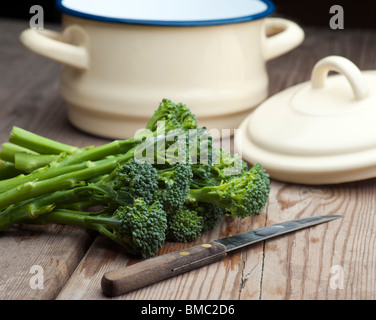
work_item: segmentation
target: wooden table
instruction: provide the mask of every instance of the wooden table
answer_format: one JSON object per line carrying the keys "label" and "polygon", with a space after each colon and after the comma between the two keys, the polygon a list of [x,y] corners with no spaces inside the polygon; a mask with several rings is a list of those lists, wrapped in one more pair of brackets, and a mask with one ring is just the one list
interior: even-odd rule
{"label": "wooden table", "polygon": [[[227,218],[215,229],[202,235],[195,243],[207,241],[286,220],[314,215],[343,214],[342,219],[284,236],[231,253],[223,261],[122,296],[115,299],[201,299],[228,300],[245,299],[249,300],[266,299],[376,299],[376,258],[375,254],[376,236],[376,179],[364,181],[336,185],[318,186],[298,185],[272,181],[270,200],[262,214],[242,220]],[[104,272],[137,261],[126,255],[121,248],[93,232],[67,226],[53,225],[12,228],[0,233],[0,299],[109,299],[101,293],[100,280]],[[94,144],[98,145],[109,141],[82,132],[70,125],[67,119],[65,103],[59,95],[58,80],[60,65],[31,53],[21,45],[18,39],[19,32],[28,27],[28,22],[2,19],[0,26],[0,142],[6,141],[13,124],[50,138],[81,147]],[[306,28],[306,39],[300,47],[289,53],[268,63],[271,95],[290,86],[309,79],[313,64],[323,57],[334,54],[348,57],[362,69],[376,69],[376,32],[369,30],[338,30]],[[187,244],[166,243],[159,253],[161,254],[186,247]],[[59,26],[47,26],[59,30]]]}

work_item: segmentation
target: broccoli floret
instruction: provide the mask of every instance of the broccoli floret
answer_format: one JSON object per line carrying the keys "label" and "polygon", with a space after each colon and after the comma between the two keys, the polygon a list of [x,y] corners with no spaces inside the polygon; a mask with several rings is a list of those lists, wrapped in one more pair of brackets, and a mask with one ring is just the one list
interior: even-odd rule
{"label": "broccoli floret", "polygon": [[179,102],[176,106],[178,110],[177,117],[178,121],[183,129],[187,130],[192,129],[196,129],[198,125],[198,123],[196,117],[186,105]]}
{"label": "broccoli floret", "polygon": [[140,161],[146,161],[150,163],[166,163],[170,164],[188,162],[190,141],[195,132],[202,134],[207,129],[197,129],[197,121],[195,116],[186,105],[180,103],[176,104],[167,99],[163,99],[158,108],[149,121],[144,131],[137,134],[135,140],[141,142],[136,148],[135,153],[136,158]]}
{"label": "broccoli floret", "polygon": [[230,179],[235,176],[239,176],[246,171],[247,171],[248,167],[246,162],[242,160],[240,156],[236,154],[232,155],[230,153],[227,149],[219,148],[215,154],[215,161],[211,168],[211,173],[215,177],[217,181],[222,181]]}
{"label": "broccoli floret", "polygon": [[163,99],[158,108],[154,113],[147,125],[146,128],[152,131],[156,131],[158,126],[159,122],[164,121],[165,123],[165,127],[167,130],[178,129],[188,130],[197,128],[197,120],[195,116],[186,105],[180,103],[178,104],[173,103],[170,99]]}
{"label": "broccoli floret", "polygon": [[202,232],[210,230],[216,226],[222,219],[226,213],[226,210],[210,203],[200,202],[193,202],[195,203],[187,204],[187,205],[190,209],[195,211],[201,218],[202,216]]}
{"label": "broccoli floret", "polygon": [[195,210],[190,210],[186,207],[182,207],[177,211],[172,214],[168,215],[167,229],[167,233],[166,240],[174,242],[191,242],[197,239],[197,237],[201,234],[203,226],[203,219]]}
{"label": "broccoli floret", "polygon": [[198,201],[211,203],[228,211],[232,216],[236,216],[244,218],[251,215],[260,213],[262,209],[266,204],[270,189],[270,181],[268,176],[260,164],[256,163],[250,170],[243,173],[242,175],[229,180],[217,186],[208,186],[198,189],[191,189],[189,193],[188,200],[192,202]]}
{"label": "broccoli floret", "polygon": [[191,166],[188,164],[182,164],[178,163],[168,168],[158,170],[158,188],[155,193],[155,199],[162,203],[163,207],[166,212],[173,212],[179,210],[185,202],[188,196],[192,175]]}
{"label": "broccoli floret", "polygon": [[232,155],[226,150],[221,148],[216,150],[213,158],[213,162],[211,165],[203,164],[198,164],[192,165],[193,178],[192,181],[191,188],[198,189],[207,186],[213,186],[218,185],[235,177],[239,176],[244,173],[247,169],[247,163],[241,159],[238,155]]}
{"label": "broccoli floret", "polygon": [[127,250],[127,252],[133,255],[140,255],[145,258],[155,255],[158,249],[161,248],[166,236],[167,222],[166,214],[161,205],[157,201],[148,206],[143,199],[136,199],[132,206],[122,206],[117,209],[111,218],[116,220],[118,224],[117,228],[113,228],[111,224],[102,224],[98,231],[102,234],[108,237],[119,244]]}
{"label": "broccoli floret", "polygon": [[91,199],[115,209],[120,205],[125,204],[132,204],[136,198],[141,198],[147,203],[152,203],[154,196],[154,191],[158,188],[157,171],[152,165],[146,162],[140,164],[136,163],[134,159],[132,159],[122,164],[118,164],[114,170],[110,173],[102,176],[97,177],[88,181],[86,185],[82,182],[84,188],[80,188],[86,191],[86,193],[91,195]]}
{"label": "broccoli floret", "polygon": [[118,167],[116,171],[115,176],[113,180],[113,188],[119,191],[128,192],[131,197],[136,198],[141,198],[147,203],[151,203],[154,195],[154,191],[158,188],[157,171],[150,163],[146,162],[140,164],[136,163],[134,159],[133,159],[123,165]]}

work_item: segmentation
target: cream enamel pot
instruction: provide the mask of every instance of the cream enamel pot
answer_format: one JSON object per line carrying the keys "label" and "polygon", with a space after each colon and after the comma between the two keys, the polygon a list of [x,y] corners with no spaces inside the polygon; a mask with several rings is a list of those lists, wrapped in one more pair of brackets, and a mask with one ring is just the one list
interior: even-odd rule
{"label": "cream enamel pot", "polygon": [[267,18],[275,8],[271,2],[263,0],[161,0],[157,2],[150,0],[97,1],[91,0],[60,0],[57,4],[62,13],[63,29],[61,33],[46,30],[26,29],[20,36],[22,43],[32,51],[63,64],[60,81],[61,93],[68,104],[68,117],[74,125],[87,132],[111,138],[126,138],[133,135],[136,130],[143,128],[163,98],[185,103],[196,115],[200,124],[209,128],[226,129],[236,128],[248,113],[267,97],[268,81],[266,66],[267,61],[293,49],[303,41],[304,33],[298,25],[286,19]]}

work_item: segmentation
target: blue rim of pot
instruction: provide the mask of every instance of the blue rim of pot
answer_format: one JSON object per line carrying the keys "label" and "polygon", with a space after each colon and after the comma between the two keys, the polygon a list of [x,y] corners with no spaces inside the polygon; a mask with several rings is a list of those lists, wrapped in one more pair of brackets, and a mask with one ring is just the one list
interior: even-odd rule
{"label": "blue rim of pot", "polygon": [[161,26],[206,26],[215,25],[232,24],[256,20],[266,17],[273,13],[275,9],[275,6],[273,2],[269,0],[256,0],[266,5],[266,9],[257,13],[236,17],[215,19],[199,20],[173,20],[135,19],[115,17],[93,14],[69,8],[63,5],[64,0],[56,0],[56,5],[61,13],[80,18],[104,22],[114,23]]}

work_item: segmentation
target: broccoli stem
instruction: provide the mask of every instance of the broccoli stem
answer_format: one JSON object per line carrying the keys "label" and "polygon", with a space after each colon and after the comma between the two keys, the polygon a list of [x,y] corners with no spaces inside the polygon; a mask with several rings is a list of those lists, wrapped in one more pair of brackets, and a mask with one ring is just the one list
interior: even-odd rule
{"label": "broccoli stem", "polygon": [[[120,219],[111,216],[105,215],[97,215],[96,213],[79,211],[66,209],[56,209],[46,214],[38,217],[38,218],[31,220],[26,220],[23,222],[30,224],[36,224],[40,225],[47,224],[61,224],[84,228],[93,230],[98,232],[102,235],[108,238],[122,246],[125,244],[110,230],[120,228],[122,223]],[[126,247],[128,251],[134,254],[139,253],[130,247]]]}
{"label": "broccoli stem", "polygon": [[150,130],[144,130],[128,140],[115,140],[103,145],[94,147],[80,148],[61,143],[51,139],[46,138],[17,127],[13,127],[8,141],[16,145],[29,149],[29,153],[32,152],[43,154],[57,154],[66,153],[68,156],[57,165],[63,166],[88,160],[97,160],[112,155],[128,152],[137,145],[142,142],[142,139],[146,137],[155,136],[158,132],[150,132]]}
{"label": "broccoli stem", "polygon": [[[63,174],[83,169],[89,164],[88,160],[95,160],[104,158],[109,155],[115,150],[113,144],[108,144],[106,148],[101,148],[99,147],[84,151],[77,155],[69,157],[59,162],[53,163],[53,167],[47,166],[42,168],[29,174],[17,176],[9,179],[0,181],[0,194],[10,189],[23,184],[34,181],[40,181],[53,178]],[[112,159],[116,159],[121,162],[128,160],[133,156],[133,149],[131,149],[126,153],[113,156]],[[106,161],[111,158],[101,160],[97,160],[98,164],[102,161]],[[94,150],[95,156],[93,154],[92,150]]]}
{"label": "broccoli stem", "polygon": [[39,172],[34,172],[27,175],[22,174],[5,180],[0,181],[0,193],[3,193],[17,187],[33,181],[42,181],[48,179],[68,173],[86,168],[88,164],[87,162],[83,162],[75,165],[67,166],[63,167],[51,168],[48,170],[43,170]]}
{"label": "broccoli stem", "polygon": [[14,160],[15,168],[21,171],[26,173],[30,173],[36,169],[43,167],[58,159],[59,155],[36,154],[24,153],[16,153],[15,156]]}
{"label": "broccoli stem", "polygon": [[[135,139],[123,140],[116,140],[100,146],[94,147],[81,148],[75,147],[52,140],[38,135],[17,127],[13,127],[9,140],[13,145],[18,145],[18,148],[24,148],[25,153],[28,147],[29,153],[52,154],[58,155],[64,153],[68,155],[66,158],[56,163],[55,166],[64,166],[81,162],[88,160],[98,160],[105,157],[122,153],[125,153],[131,150],[135,143]],[[5,142],[2,147],[7,146]],[[45,163],[41,162],[41,166]]]}
{"label": "broccoli stem", "polygon": [[10,162],[6,161],[0,159],[0,180],[9,179],[17,176],[21,174],[23,173],[16,169],[14,164]]}
{"label": "broccoli stem", "polygon": [[220,196],[218,192],[220,188],[220,186],[208,186],[198,189],[190,189],[187,200],[189,201],[187,202],[203,202],[210,203],[219,207],[222,208],[226,209],[226,205],[223,204],[223,201]]}
{"label": "broccoli stem", "polygon": [[99,215],[95,212],[91,212],[79,211],[67,209],[55,209],[47,214],[38,216],[38,218],[33,220],[25,220],[26,223],[31,224],[50,224],[54,223],[58,224],[62,224],[85,228],[98,231],[102,231],[103,226],[115,227],[119,227],[121,223],[120,219],[115,218],[111,216],[103,215]]}
{"label": "broccoli stem", "polygon": [[70,154],[74,154],[78,152],[80,148],[61,143],[41,136],[18,127],[14,126],[11,131],[9,139],[9,142],[29,149],[38,153],[45,154],[59,154],[63,152]]}
{"label": "broccoli stem", "polygon": [[6,142],[2,144],[2,148],[0,152],[0,158],[5,161],[11,162],[15,163],[15,155],[19,153],[24,153],[38,155],[38,153],[29,149],[9,142]]}
{"label": "broccoli stem", "polygon": [[[134,154],[128,154],[117,157],[113,157],[95,162],[91,162],[91,161],[84,163],[88,168],[70,172],[44,180],[33,180],[16,186],[9,190],[2,192],[0,199],[0,210],[4,209],[9,205],[46,194],[60,190],[63,190],[75,187],[81,181],[109,173],[114,170],[119,163],[129,160]],[[72,168],[68,166],[60,169]],[[77,165],[81,166],[82,164]]]}
{"label": "broccoli stem", "polygon": [[16,211],[9,207],[10,210],[4,211],[0,216],[0,231],[10,227],[15,224],[19,223],[27,219],[36,219],[40,215],[45,214],[51,212],[54,208],[54,204],[50,204],[45,206],[38,209],[33,208],[31,204],[20,208]]}
{"label": "broccoli stem", "polygon": [[101,146],[89,148],[83,150],[74,155],[67,157],[61,161],[56,163],[56,166],[64,166],[78,163],[89,160],[93,161],[105,158],[112,155],[123,154],[132,151],[133,146],[133,142],[129,140],[116,140]]}
{"label": "broccoli stem", "polygon": [[100,195],[103,191],[96,187],[97,186],[84,186],[66,190],[62,190],[51,193],[10,206],[0,214],[0,231],[17,223],[20,223],[30,219],[34,220],[40,216],[50,212],[57,207],[64,206],[68,206],[72,204],[79,204],[80,211],[84,204],[91,206],[99,204],[104,204],[110,201],[110,197],[103,193],[100,198],[97,193],[96,197],[92,196],[93,191],[97,191]]}
{"label": "broccoli stem", "polygon": [[[67,209],[56,209],[46,214],[39,216],[35,219],[24,220],[25,223],[30,224],[36,224],[40,225],[47,224],[61,224],[84,228],[93,230],[98,232],[102,235],[108,238],[122,246],[125,244],[109,230],[120,228],[121,224],[121,220],[112,216],[106,215],[99,215],[95,212],[89,212],[79,211]],[[135,254],[138,252],[134,251],[133,253]],[[128,250],[132,250],[129,247]]]}

